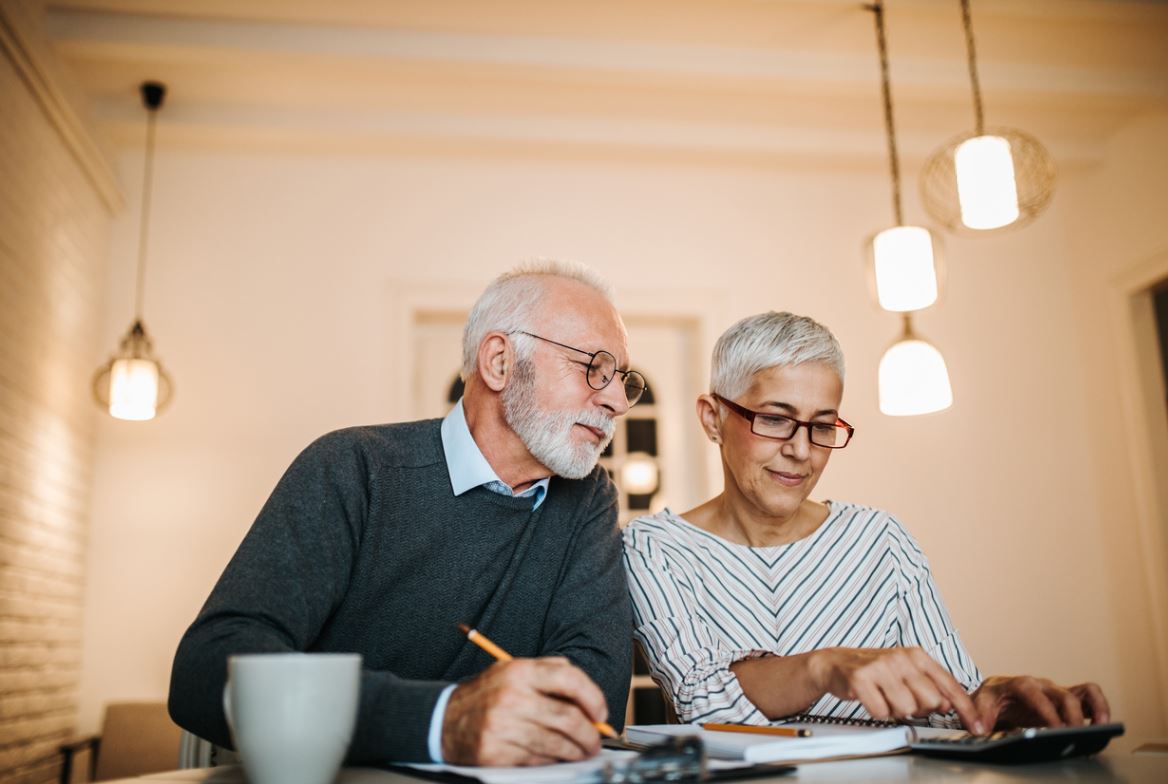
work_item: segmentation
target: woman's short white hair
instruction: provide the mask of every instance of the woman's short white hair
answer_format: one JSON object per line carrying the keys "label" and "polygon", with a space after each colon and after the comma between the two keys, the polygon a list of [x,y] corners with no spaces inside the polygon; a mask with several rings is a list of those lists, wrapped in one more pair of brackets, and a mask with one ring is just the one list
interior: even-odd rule
{"label": "woman's short white hair", "polygon": [[816,361],[825,363],[835,371],[842,382],[844,378],[844,357],[838,341],[827,328],[810,318],[789,313],[772,311],[743,318],[721,335],[714,347],[711,365],[711,391],[731,400],[747,391],[755,374],[773,367],[790,366]]}
{"label": "woman's short white hair", "polygon": [[[589,286],[612,302],[612,289],[608,282],[588,267],[577,263],[552,260],[538,260],[524,263],[494,279],[487,287],[471,309],[464,327],[463,335],[461,376],[464,382],[474,374],[479,345],[488,332],[497,331],[508,333],[534,330],[533,316],[542,302],[547,278],[554,277],[576,280]],[[519,361],[527,361],[534,349],[533,341],[514,341]]]}

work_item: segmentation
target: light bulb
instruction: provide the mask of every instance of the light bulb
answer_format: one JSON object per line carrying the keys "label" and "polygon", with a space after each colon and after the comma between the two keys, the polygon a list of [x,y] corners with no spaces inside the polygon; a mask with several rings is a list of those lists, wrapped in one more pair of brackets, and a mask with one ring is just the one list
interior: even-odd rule
{"label": "light bulb", "polygon": [[935,412],[951,407],[953,400],[952,391],[945,362],[940,352],[928,342],[916,338],[908,337],[897,342],[886,351],[880,362],[878,373],[879,406],[882,413],[892,416],[909,416]]}
{"label": "light bulb", "polygon": [[969,228],[986,230],[1003,227],[1019,219],[1019,209],[1014,164],[1009,142],[1003,137],[985,135],[969,139],[958,146],[954,153],[958,197],[963,224]]}
{"label": "light bulb", "polygon": [[155,418],[158,396],[159,376],[157,363],[142,359],[119,359],[114,362],[110,371],[109,404],[109,414],[119,419],[141,421]]}
{"label": "light bulb", "polygon": [[873,261],[879,305],[886,310],[899,312],[914,311],[930,306],[936,301],[938,290],[932,236],[926,228],[914,226],[899,226],[879,232],[872,240]]}
{"label": "light bulb", "polygon": [[620,477],[622,490],[633,495],[645,495],[654,493],[658,487],[659,473],[657,462],[651,455],[641,452],[628,454],[621,467]]}

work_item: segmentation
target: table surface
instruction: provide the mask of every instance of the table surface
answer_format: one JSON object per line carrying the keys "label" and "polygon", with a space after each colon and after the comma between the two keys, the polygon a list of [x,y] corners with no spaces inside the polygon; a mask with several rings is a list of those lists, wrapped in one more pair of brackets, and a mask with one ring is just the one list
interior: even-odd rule
{"label": "table surface", "polygon": [[[758,782],[873,782],[975,782],[979,784],[1004,784],[1020,782],[1047,782],[1072,780],[1080,782],[1124,782],[1128,784],[1165,784],[1168,780],[1168,754],[1106,752],[1096,757],[1033,765],[990,765],[932,759],[911,755],[901,755],[800,765],[793,773],[767,778],[750,779]],[[245,784],[246,778],[238,765],[214,768],[181,770],[122,780],[108,784]],[[337,778],[337,784],[416,784],[422,780],[399,772],[365,768],[345,768]]]}

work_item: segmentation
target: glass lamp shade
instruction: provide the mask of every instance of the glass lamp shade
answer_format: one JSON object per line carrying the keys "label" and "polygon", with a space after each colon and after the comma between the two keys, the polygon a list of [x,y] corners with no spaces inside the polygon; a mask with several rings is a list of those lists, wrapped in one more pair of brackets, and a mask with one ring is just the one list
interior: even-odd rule
{"label": "glass lamp shade", "polygon": [[956,179],[962,224],[972,229],[985,230],[1005,227],[1019,218],[1019,209],[1014,166],[1009,140],[999,136],[984,135],[968,139],[957,146],[954,152]]}
{"label": "glass lamp shade", "polygon": [[124,420],[143,421],[153,419],[169,402],[172,396],[172,385],[169,376],[160,363],[153,355],[151,342],[141,321],[135,322],[120,343],[117,353],[95,373],[92,386],[95,399],[113,417]]}
{"label": "glass lamp shade", "polygon": [[157,364],[150,359],[115,359],[109,373],[109,412],[111,416],[125,420],[142,421],[152,419],[157,413],[159,369]]}
{"label": "glass lamp shade", "polygon": [[878,373],[879,407],[882,413],[892,416],[909,416],[931,413],[951,407],[953,400],[952,391],[944,358],[934,346],[910,334],[901,339],[887,350],[880,361]]}
{"label": "glass lamp shade", "polygon": [[625,459],[620,470],[620,477],[621,489],[632,495],[650,495],[657,490],[659,483],[659,469],[656,461],[651,455],[641,452],[629,454]]}
{"label": "glass lamp shade", "polygon": [[931,306],[937,300],[938,288],[933,238],[928,229],[916,226],[897,226],[877,233],[871,243],[871,254],[878,302],[883,309],[896,312],[914,311]]}

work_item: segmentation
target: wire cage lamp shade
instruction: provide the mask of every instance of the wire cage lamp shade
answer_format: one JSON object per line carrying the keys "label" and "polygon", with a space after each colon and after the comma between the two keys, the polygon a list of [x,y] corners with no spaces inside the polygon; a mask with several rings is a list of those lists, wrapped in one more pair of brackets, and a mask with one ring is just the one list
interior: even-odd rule
{"label": "wire cage lamp shade", "polygon": [[143,192],[139,229],[139,247],[134,321],[110,359],[96,371],[91,385],[95,400],[113,417],[124,420],[143,421],[152,419],[167,406],[173,395],[173,384],[170,377],[154,354],[153,345],[142,318],[142,309],[153,170],[155,121],[166,92],[165,84],[149,81],[140,84],[140,93],[147,115],[145,163],[143,177]]}
{"label": "wire cage lamp shade", "polygon": [[969,0],[960,0],[967,50],[967,57],[974,105],[975,129],[953,138],[930,156],[920,174],[920,198],[930,216],[947,230],[957,233],[978,233],[1024,226],[1036,218],[1051,201],[1056,178],[1055,164],[1043,145],[1033,136],[1015,128],[1004,127],[986,128],[977,65]]}
{"label": "wire cage lamp shade", "polygon": [[[996,229],[1019,228],[1033,221],[1046,207],[1052,199],[1057,173],[1054,161],[1041,143],[1031,135],[1013,128],[998,127],[960,134],[930,156],[920,174],[920,193],[923,206],[932,218],[946,230],[956,233],[982,233]],[[962,166],[962,157],[969,161]]]}

